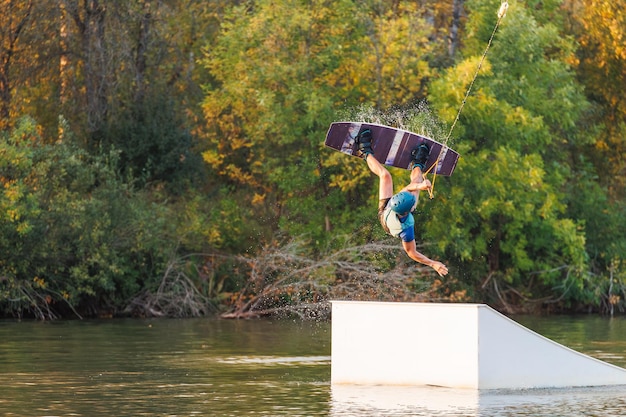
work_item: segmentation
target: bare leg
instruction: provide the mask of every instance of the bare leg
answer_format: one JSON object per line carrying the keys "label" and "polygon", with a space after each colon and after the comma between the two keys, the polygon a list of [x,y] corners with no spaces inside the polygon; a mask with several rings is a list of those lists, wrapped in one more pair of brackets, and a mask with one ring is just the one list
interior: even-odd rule
{"label": "bare leg", "polygon": [[392,177],[388,170],[371,154],[366,157],[367,164],[370,170],[379,177],[379,199],[384,199],[393,197],[393,182]]}

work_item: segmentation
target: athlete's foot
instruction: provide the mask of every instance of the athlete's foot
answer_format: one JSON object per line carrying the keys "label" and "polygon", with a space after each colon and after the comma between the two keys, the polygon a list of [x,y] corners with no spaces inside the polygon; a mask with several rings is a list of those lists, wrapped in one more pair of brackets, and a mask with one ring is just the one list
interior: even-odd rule
{"label": "athlete's foot", "polygon": [[430,154],[430,149],[428,145],[423,143],[417,147],[412,150],[411,154],[412,158],[411,163],[411,169],[418,167],[423,171],[424,171],[426,163]]}
{"label": "athlete's foot", "polygon": [[370,129],[365,129],[359,133],[356,138],[356,142],[358,146],[360,152],[360,156],[365,159],[369,154],[373,154],[373,151],[371,147],[372,143],[372,134]]}

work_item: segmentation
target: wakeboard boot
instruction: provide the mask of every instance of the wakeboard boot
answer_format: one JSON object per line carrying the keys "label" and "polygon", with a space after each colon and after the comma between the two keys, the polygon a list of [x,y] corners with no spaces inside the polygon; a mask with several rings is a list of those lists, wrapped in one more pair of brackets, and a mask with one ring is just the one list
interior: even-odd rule
{"label": "wakeboard boot", "polygon": [[358,144],[359,156],[365,159],[369,154],[373,154],[372,145],[372,135],[371,130],[366,128],[360,132],[357,136],[355,141]]}
{"label": "wakeboard boot", "polygon": [[411,163],[411,170],[418,166],[424,172],[430,153],[430,147],[426,143],[422,143],[412,150],[411,155],[412,158]]}

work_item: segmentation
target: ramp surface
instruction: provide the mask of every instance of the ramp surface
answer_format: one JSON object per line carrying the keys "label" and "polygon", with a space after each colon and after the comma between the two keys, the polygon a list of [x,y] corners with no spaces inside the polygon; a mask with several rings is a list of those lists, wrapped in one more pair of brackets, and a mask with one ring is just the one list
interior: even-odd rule
{"label": "ramp surface", "polygon": [[498,389],[571,387],[611,385],[626,385],[626,370],[575,351],[533,332],[484,304],[393,303],[377,302],[332,301],[331,383],[337,384],[430,385],[459,388]]}

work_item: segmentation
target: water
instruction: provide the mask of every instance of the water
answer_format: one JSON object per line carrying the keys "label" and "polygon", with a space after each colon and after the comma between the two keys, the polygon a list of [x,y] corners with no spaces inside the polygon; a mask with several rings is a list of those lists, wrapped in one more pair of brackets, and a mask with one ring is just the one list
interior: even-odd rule
{"label": "water", "polygon": [[[460,390],[432,387],[330,386],[330,323],[263,320],[233,321],[210,319],[187,320],[139,320],[71,321],[49,323],[0,321],[0,416],[385,416],[626,416],[626,387],[614,387],[513,391],[492,391]],[[586,317],[516,317],[517,321],[561,343],[620,366],[626,367],[626,319]]]}

